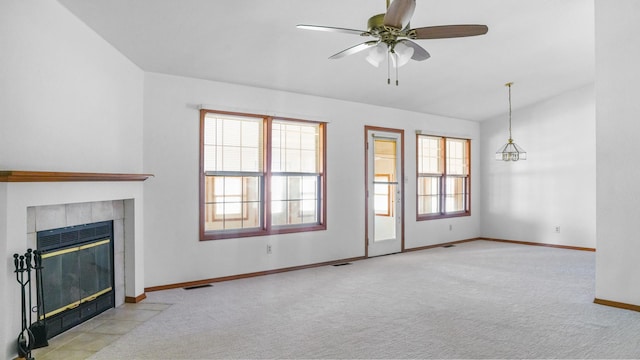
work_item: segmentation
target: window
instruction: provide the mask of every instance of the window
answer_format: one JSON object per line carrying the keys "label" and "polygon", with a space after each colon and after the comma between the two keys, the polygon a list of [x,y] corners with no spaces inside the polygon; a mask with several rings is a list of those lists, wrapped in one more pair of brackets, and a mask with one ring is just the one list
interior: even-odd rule
{"label": "window", "polygon": [[417,220],[423,220],[447,217],[466,216],[470,215],[470,140],[466,139],[448,138],[435,136],[417,135]]}
{"label": "window", "polygon": [[325,229],[325,123],[202,110],[201,115],[201,239],[205,240]]}

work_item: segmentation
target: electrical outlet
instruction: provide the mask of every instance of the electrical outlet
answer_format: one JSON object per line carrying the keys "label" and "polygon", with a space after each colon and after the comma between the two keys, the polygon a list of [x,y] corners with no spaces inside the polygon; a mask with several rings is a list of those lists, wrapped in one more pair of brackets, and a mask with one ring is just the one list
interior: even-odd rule
{"label": "electrical outlet", "polygon": [[453,225],[451,224],[449,224],[449,231],[452,231],[453,227]]}
{"label": "electrical outlet", "polygon": [[560,226],[555,226],[555,233],[560,233]]}
{"label": "electrical outlet", "polygon": [[271,244],[267,244],[266,252],[267,254],[271,254],[272,252],[272,248]]}

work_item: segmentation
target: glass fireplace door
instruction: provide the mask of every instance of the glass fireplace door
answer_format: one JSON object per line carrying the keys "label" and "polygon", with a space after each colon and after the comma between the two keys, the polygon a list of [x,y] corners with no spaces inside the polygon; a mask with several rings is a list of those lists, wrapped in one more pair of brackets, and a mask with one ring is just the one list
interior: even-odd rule
{"label": "glass fireplace door", "polygon": [[94,300],[99,296],[112,290],[113,286],[112,279],[111,239],[105,239],[96,242],[43,254],[43,276],[44,307],[47,317],[53,316],[66,310],[73,309],[86,302]]}

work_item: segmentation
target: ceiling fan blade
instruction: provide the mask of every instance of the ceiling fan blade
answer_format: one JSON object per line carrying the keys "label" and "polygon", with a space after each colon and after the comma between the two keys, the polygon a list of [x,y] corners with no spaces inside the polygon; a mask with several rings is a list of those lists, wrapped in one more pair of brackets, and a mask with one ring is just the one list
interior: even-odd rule
{"label": "ceiling fan blade", "polygon": [[415,10],[416,4],[416,0],[394,0],[388,8],[383,20],[384,27],[389,27],[400,30],[404,28],[409,22]]}
{"label": "ceiling fan blade", "polygon": [[445,26],[439,26],[423,27],[410,30],[409,35],[410,39],[435,39],[450,38],[474,36],[487,34],[489,28],[485,25],[447,25]]}
{"label": "ceiling fan blade", "polygon": [[370,41],[353,46],[335,54],[329,57],[329,59],[337,59],[360,52],[367,49],[372,46],[376,45],[379,42],[374,40],[375,41]]}
{"label": "ceiling fan blade", "polygon": [[331,32],[344,33],[365,36],[371,35],[368,31],[352,29],[324,26],[310,25],[300,24],[295,27],[301,29]]}
{"label": "ceiling fan blade", "polygon": [[430,54],[421,46],[414,42],[409,40],[404,39],[399,41],[398,42],[398,43],[402,43],[414,49],[413,56],[412,54],[411,59],[418,61],[422,61],[427,59],[430,58]]}

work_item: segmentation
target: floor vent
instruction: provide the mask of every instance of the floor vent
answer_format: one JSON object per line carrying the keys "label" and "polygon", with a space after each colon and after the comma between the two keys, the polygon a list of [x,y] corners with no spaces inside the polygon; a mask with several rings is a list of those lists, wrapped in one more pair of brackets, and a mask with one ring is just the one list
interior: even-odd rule
{"label": "floor vent", "polygon": [[444,248],[449,248],[454,247],[456,246],[452,244],[448,244],[448,245],[441,246]]}
{"label": "floor vent", "polygon": [[214,285],[208,284],[203,284],[201,285],[197,285],[186,287],[185,287],[182,289],[189,290],[198,289],[207,287],[211,287]]}
{"label": "floor vent", "polygon": [[334,264],[333,266],[337,267],[342,266],[351,265],[351,263],[347,262],[345,263]]}

